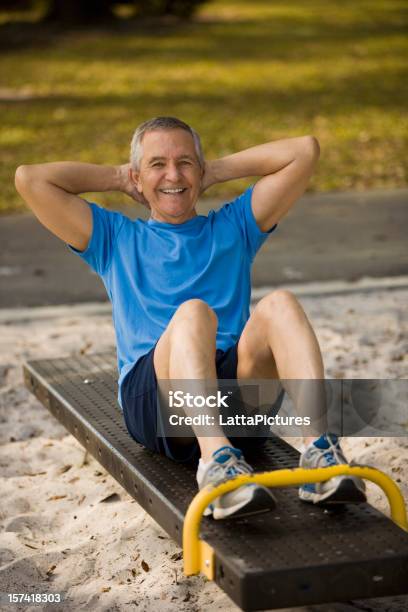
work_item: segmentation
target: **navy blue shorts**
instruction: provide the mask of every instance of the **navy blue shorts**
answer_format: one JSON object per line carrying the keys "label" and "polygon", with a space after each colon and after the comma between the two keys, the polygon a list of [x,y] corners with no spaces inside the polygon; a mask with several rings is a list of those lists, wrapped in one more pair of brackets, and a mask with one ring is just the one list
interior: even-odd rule
{"label": "navy blue shorts", "polygon": [[[140,358],[124,379],[121,386],[121,398],[125,423],[129,433],[137,441],[147,448],[164,455],[178,462],[198,461],[200,450],[196,439],[190,444],[182,444],[173,437],[162,437],[157,434],[157,403],[158,385],[153,360],[155,345],[148,353]],[[237,379],[237,344],[224,351],[220,349],[216,349],[216,370],[218,379]],[[251,452],[262,446],[268,437],[241,437],[239,438],[230,438],[231,443],[245,452]],[[272,409],[276,409],[282,402],[284,393],[282,390]]]}

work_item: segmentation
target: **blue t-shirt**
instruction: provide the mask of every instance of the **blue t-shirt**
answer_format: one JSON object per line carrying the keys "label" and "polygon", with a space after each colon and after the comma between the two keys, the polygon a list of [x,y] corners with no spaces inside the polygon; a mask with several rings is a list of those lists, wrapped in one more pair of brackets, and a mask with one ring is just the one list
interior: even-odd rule
{"label": "blue t-shirt", "polygon": [[251,265],[258,250],[276,225],[267,232],[262,232],[255,221],[251,204],[253,185],[241,195],[216,211],[211,210],[207,216],[199,215],[181,224],[170,224],[154,220],[130,219],[119,212],[113,212],[92,203],[93,225],[92,235],[85,251],[71,250],[81,256],[102,279],[112,304],[119,373],[119,404],[121,405],[120,386],[125,376],[137,361],[152,348],[165,330],[176,310],[184,301],[194,298],[204,300],[215,312],[218,318],[216,347],[225,350],[237,342],[249,317],[251,285]]}

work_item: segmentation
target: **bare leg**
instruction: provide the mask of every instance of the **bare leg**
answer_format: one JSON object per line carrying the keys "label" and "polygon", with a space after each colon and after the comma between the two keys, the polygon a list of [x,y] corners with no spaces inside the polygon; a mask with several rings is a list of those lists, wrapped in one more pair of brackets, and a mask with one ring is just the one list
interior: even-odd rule
{"label": "bare leg", "polygon": [[[203,300],[193,299],[185,302],[180,306],[157,344],[154,355],[154,365],[157,379],[160,385],[160,380],[180,380],[195,381],[195,393],[207,396],[209,385],[214,389],[217,383],[215,360],[216,344],[217,317],[212,309]],[[213,452],[222,446],[232,446],[219,425],[215,424],[212,428],[215,436],[209,437],[200,435],[200,429],[192,426],[201,450],[203,461],[210,461]],[[192,439],[178,438],[179,443],[189,443]],[[218,417],[217,409],[212,413]]]}
{"label": "bare leg", "polygon": [[[302,415],[305,403],[316,424],[312,431],[304,432],[304,444],[310,447],[300,455],[300,466],[307,469],[332,465],[348,464],[339,445],[334,446],[332,439],[324,441],[323,449],[309,444],[320,434],[327,431],[326,402],[323,361],[317,339],[303,310],[294,296],[287,291],[279,290],[271,293],[258,303],[243,332],[238,347],[238,378],[264,378],[279,379],[293,401],[298,414]],[[337,476],[317,485],[304,485],[299,488],[299,499],[309,503],[360,503],[366,501],[364,482],[360,478],[345,476]]]}
{"label": "bare leg", "polygon": [[[258,303],[244,329],[238,345],[238,378],[269,378],[281,379],[284,387],[293,401],[299,415],[304,410],[305,394],[308,394],[307,404],[314,402],[319,427],[315,431],[325,428],[326,401],[324,383],[324,368],[319,345],[313,330],[300,304],[290,292],[283,290],[276,290],[267,295]],[[303,441],[307,444],[314,440],[316,436],[306,436]],[[306,385],[309,380],[323,381],[312,385]],[[306,384],[299,382],[304,380]]]}

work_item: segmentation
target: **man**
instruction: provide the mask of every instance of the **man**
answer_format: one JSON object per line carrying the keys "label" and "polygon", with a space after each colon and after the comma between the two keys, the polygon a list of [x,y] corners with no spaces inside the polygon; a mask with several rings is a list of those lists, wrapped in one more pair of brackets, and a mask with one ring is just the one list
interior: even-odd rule
{"label": "man", "polygon": [[[210,437],[193,425],[193,438],[158,437],[158,397],[160,381],[192,381],[196,392],[207,397],[209,389],[216,389],[217,379],[277,379],[290,392],[290,380],[324,380],[323,363],[317,339],[299,303],[291,293],[277,289],[262,299],[249,316],[251,265],[258,250],[305,189],[319,159],[319,144],[312,135],[270,142],[206,163],[198,134],[182,121],[173,117],[158,117],[139,125],[132,139],[130,164],[115,167],[69,162],[62,162],[18,167],[16,174],[16,187],[41,223],[78,253],[102,277],[113,306],[113,320],[116,334],[119,372],[119,400],[130,435],[147,447],[180,462],[200,457],[197,474],[198,487],[253,470],[244,459],[245,438],[233,444],[220,425],[215,424]],[[206,511],[217,519],[233,515],[246,515],[273,508],[275,501],[269,489],[256,485],[246,485],[217,499]],[[319,485],[306,485],[300,488],[300,498],[314,503],[336,501],[365,501],[364,483],[356,478],[337,477]],[[196,214],[198,195],[215,183],[250,176],[263,177],[236,199],[206,216]],[[151,209],[149,221],[133,220],[82,200],[78,193],[121,190]],[[347,463],[335,435],[306,436],[300,465],[311,468]],[[300,413],[301,394],[290,393]],[[321,386],[317,385],[316,403],[323,404]]]}

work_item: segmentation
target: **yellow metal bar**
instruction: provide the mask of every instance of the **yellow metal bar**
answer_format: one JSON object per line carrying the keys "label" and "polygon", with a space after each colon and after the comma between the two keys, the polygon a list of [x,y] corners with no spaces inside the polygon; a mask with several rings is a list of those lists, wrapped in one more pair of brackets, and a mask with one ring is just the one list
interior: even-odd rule
{"label": "yellow metal bar", "polygon": [[184,574],[189,575],[197,574],[205,568],[205,575],[214,575],[214,555],[210,546],[199,540],[199,533],[202,516],[205,509],[214,499],[245,484],[255,483],[269,487],[280,487],[297,486],[307,483],[315,483],[325,481],[336,476],[345,475],[355,476],[372,481],[380,487],[386,495],[390,506],[391,518],[401,529],[408,531],[408,525],[404,500],[399,488],[391,478],[381,471],[367,466],[358,466],[340,465],[331,467],[308,469],[300,468],[276,470],[277,471],[240,475],[229,479],[215,487],[208,485],[195,496],[188,509],[184,522],[183,532]]}
{"label": "yellow metal bar", "polygon": [[209,580],[214,580],[215,576],[215,557],[213,548],[206,542],[202,540],[199,540],[199,546],[200,572],[204,574]]}

